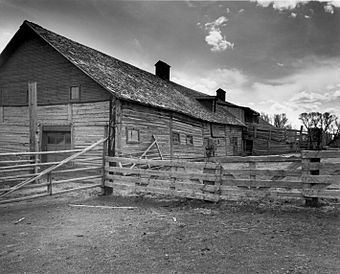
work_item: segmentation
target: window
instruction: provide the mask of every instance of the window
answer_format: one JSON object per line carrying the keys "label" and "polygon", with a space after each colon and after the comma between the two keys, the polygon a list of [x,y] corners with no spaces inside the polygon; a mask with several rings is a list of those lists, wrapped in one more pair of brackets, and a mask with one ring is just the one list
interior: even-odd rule
{"label": "window", "polygon": [[186,143],[187,145],[191,145],[192,147],[193,143],[193,136],[191,135],[186,135]]}
{"label": "window", "polygon": [[172,138],[173,144],[180,144],[180,134],[177,132],[172,132]]}
{"label": "window", "polygon": [[137,129],[131,128],[127,128],[126,132],[127,136],[126,134],[126,139],[127,143],[139,143],[140,141],[140,137],[139,130]]}
{"label": "window", "polygon": [[70,89],[70,100],[73,101],[80,100],[80,87],[78,86],[72,86]]}

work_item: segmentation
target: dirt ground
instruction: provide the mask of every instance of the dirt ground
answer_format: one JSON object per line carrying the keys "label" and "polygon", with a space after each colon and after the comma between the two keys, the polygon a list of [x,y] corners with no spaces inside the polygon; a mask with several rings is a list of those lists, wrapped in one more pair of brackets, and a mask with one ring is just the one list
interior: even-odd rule
{"label": "dirt ground", "polygon": [[[255,203],[227,202],[218,204],[189,200],[142,197],[125,198],[114,196],[98,196],[94,191],[90,192],[51,197],[0,206],[0,273],[340,273],[340,222],[338,205],[329,204],[319,208],[306,208],[296,203],[277,203],[259,202]],[[137,208],[127,209],[76,207],[70,204],[113,206],[128,206]]]}

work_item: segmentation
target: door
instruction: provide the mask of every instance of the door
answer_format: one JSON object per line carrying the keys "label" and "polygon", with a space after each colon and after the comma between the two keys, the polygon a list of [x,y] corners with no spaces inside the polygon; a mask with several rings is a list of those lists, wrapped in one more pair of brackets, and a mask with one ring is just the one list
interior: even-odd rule
{"label": "door", "polygon": [[[71,130],[64,127],[63,128],[59,127],[61,128],[48,128],[43,130],[42,141],[42,150],[45,151],[51,151],[70,150],[71,148]],[[63,154],[50,154],[44,155],[43,159],[41,159],[45,162],[57,162],[62,160],[68,157],[70,155],[65,153]]]}

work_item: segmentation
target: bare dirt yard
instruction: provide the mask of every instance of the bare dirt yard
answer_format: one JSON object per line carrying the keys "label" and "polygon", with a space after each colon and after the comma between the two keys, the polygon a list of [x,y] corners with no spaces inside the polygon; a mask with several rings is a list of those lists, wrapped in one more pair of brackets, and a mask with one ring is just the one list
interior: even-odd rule
{"label": "bare dirt yard", "polygon": [[[0,273],[340,273],[339,207],[331,203],[318,208],[305,208],[300,203],[236,202],[225,202],[216,204],[185,199],[169,199],[158,197],[136,197],[98,196],[94,191],[46,198],[0,206]],[[77,207],[71,204],[105,206],[136,207],[132,209],[121,208]]]}

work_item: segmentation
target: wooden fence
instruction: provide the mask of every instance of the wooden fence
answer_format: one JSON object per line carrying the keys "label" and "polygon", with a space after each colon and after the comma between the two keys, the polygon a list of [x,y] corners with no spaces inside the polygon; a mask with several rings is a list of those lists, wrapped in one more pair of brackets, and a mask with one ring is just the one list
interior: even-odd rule
{"label": "wooden fence", "polygon": [[219,162],[215,163],[209,162],[192,162],[173,160],[154,160],[113,157],[106,157],[106,185],[113,187],[114,191],[123,192],[164,194],[179,197],[202,199],[211,201],[249,199],[274,198],[301,198],[306,199],[307,203],[316,203],[318,198],[340,198],[339,180],[340,168],[340,151],[303,151],[301,155],[287,157],[283,156],[260,156],[219,158]]}
{"label": "wooden fence", "polygon": [[[107,138],[105,138],[83,149],[68,150],[62,151],[19,152],[7,153],[0,153],[0,204],[46,196],[99,187],[103,187],[104,161],[105,161],[106,143]],[[53,162],[41,162],[42,156],[47,154],[64,155],[65,160]],[[98,158],[98,150],[102,155]]]}

